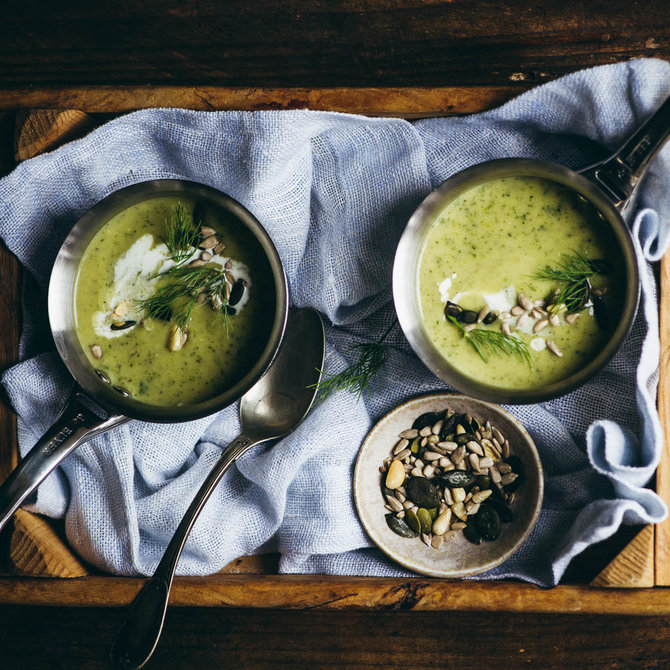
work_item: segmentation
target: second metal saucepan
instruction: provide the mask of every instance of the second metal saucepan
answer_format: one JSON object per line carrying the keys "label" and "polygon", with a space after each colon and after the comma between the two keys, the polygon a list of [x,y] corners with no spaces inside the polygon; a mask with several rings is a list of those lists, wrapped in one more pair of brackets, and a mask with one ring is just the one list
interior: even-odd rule
{"label": "second metal saucepan", "polygon": [[[510,158],[486,162],[464,170],[449,178],[427,196],[410,219],[398,245],[393,268],[393,290],[395,306],[400,324],[413,349],[431,371],[456,389],[481,399],[504,403],[533,403],[555,398],[579,387],[605,366],[618,350],[632,325],[639,301],[640,285],[635,248],[624,217],[634,201],[637,185],[645,173],[652,159],[670,136],[670,97],[623,145],[614,155],[604,161],[577,172],[556,164],[537,160]],[[593,205],[603,221],[610,227],[623,260],[626,283],[620,319],[605,347],[585,367],[566,378],[538,389],[505,389],[493,387],[464,375],[440,353],[427,334],[423,324],[417,286],[418,269],[426,235],[440,211],[466,190],[493,179],[522,176],[542,178],[565,186]]]}

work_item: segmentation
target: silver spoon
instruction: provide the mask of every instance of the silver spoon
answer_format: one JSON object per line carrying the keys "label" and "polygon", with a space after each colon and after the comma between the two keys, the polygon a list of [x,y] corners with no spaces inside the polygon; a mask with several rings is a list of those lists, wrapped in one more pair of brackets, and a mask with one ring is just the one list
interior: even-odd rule
{"label": "silver spoon", "polygon": [[297,427],[312,406],[317,390],[315,386],[321,378],[325,349],[325,337],[322,319],[316,311],[309,309],[290,311],[283,341],[276,358],[264,376],[242,397],[240,405],[241,434],[224,449],[218,461],[200,488],[179,525],[154,574],[133,601],[126,620],[112,646],[112,662],[124,668],[141,668],[149,660],[159,641],[165,617],[171,585],[179,558],[195,521],[223,475],[235,460],[255,445],[285,436]]}

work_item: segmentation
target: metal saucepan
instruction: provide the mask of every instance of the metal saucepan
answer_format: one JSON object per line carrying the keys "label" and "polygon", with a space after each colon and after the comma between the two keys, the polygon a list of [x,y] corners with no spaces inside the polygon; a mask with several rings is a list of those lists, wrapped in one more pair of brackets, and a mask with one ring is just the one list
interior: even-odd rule
{"label": "metal saucepan", "polygon": [[[64,242],[54,264],[49,283],[48,308],[51,331],[60,356],[77,383],[63,411],[54,424],[19,464],[0,488],[0,529],[9,520],[14,512],[49,474],[56,467],[77,447],[97,435],[132,418],[154,422],[177,422],[197,419],[215,413],[236,401],[262,376],[274,359],[284,334],[288,310],[288,288],[282,264],[276,249],[269,236],[256,218],[236,200],[218,190],[198,183],[180,180],[157,180],[139,183],[116,191],[99,202],[77,222]],[[233,386],[213,398],[195,404],[172,407],[152,406],[125,396],[98,375],[86,356],[75,331],[75,286],[79,265],[86,248],[98,231],[115,215],[134,204],[150,199],[169,196],[182,197],[206,201],[226,212],[253,235],[266,259],[271,273],[275,292],[275,311],[267,342],[258,360],[242,379]]]}
{"label": "metal saucepan", "polygon": [[[398,245],[393,268],[393,291],[396,310],[401,327],[415,352],[433,373],[456,389],[481,399],[503,403],[536,403],[560,396],[580,386],[605,366],[619,348],[631,328],[639,303],[640,284],[634,244],[623,217],[630,209],[635,197],[637,184],[644,175],[650,162],[670,135],[670,97],[623,145],[615,154],[603,161],[577,172],[556,164],[538,160],[510,158],[486,162],[464,170],[449,178],[427,196],[411,217]],[[603,350],[584,368],[564,379],[539,389],[507,389],[490,386],[462,374],[435,347],[424,329],[417,287],[418,268],[426,235],[441,210],[464,191],[492,179],[519,176],[538,177],[556,182],[569,188],[594,206],[602,219],[611,229],[623,259],[626,281],[624,300],[620,320]]]}

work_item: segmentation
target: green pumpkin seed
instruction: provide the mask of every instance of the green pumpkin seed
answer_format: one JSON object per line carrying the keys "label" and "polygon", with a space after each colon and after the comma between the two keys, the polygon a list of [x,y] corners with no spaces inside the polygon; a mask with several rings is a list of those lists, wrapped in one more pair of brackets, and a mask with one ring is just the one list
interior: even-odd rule
{"label": "green pumpkin seed", "polygon": [[432,520],[433,520],[437,517],[438,513],[438,507],[434,507],[427,510],[428,511],[430,515]]}
{"label": "green pumpkin seed", "polygon": [[491,481],[489,475],[477,475],[475,478],[477,486],[479,486],[481,490],[491,488]]}
{"label": "green pumpkin seed", "polygon": [[427,509],[423,508],[419,508],[416,514],[419,520],[421,528],[421,532],[426,533],[430,533],[432,526],[432,519],[430,514]]}
{"label": "green pumpkin seed", "polygon": [[419,451],[420,447],[420,443],[422,439],[421,436],[417,436],[417,437],[413,439],[411,443],[410,448],[411,453],[415,454]]}
{"label": "green pumpkin seed", "polygon": [[387,514],[385,517],[388,526],[393,532],[402,537],[409,538],[413,538],[418,536],[418,532],[409,527],[407,523],[402,519],[397,518],[394,514]]}
{"label": "green pumpkin seed", "polygon": [[421,531],[421,522],[416,513],[413,509],[406,510],[405,519],[406,525],[414,532],[416,537]]}
{"label": "green pumpkin seed", "polygon": [[415,429],[420,430],[426,427],[430,426],[432,427],[439,420],[444,416],[444,412],[431,412],[420,415],[412,424],[412,428]]}
{"label": "green pumpkin seed", "polygon": [[429,508],[437,507],[439,504],[439,496],[435,486],[423,477],[412,477],[405,484],[407,498],[420,507]]}

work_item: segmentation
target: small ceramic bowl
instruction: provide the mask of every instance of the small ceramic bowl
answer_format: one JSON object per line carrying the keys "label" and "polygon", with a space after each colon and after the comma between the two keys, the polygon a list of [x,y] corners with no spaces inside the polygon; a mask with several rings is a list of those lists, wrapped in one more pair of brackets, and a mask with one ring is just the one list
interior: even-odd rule
{"label": "small ceramic bowl", "polygon": [[[369,537],[388,557],[408,569],[428,576],[452,578],[471,576],[492,569],[506,560],[522,545],[537,521],[543,497],[543,473],[540,458],[532,439],[522,425],[500,406],[461,395],[439,393],[412,399],[397,407],[378,422],[369,433],[360,450],[354,473],[354,496],[359,517]],[[471,415],[483,424],[488,420],[510,441],[510,453],[519,457],[525,466],[525,480],[516,492],[511,507],[515,517],[511,522],[502,524],[502,530],[497,540],[476,545],[469,542],[461,532],[450,533],[439,550],[426,546],[419,537],[407,539],[396,534],[388,527],[385,517],[388,513],[382,491],[384,475],[378,471],[383,461],[391,454],[400,432],[409,428],[417,417],[427,412],[439,412],[447,409]]]}

